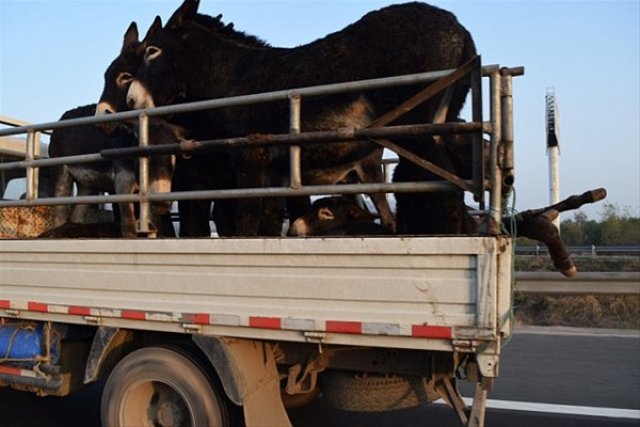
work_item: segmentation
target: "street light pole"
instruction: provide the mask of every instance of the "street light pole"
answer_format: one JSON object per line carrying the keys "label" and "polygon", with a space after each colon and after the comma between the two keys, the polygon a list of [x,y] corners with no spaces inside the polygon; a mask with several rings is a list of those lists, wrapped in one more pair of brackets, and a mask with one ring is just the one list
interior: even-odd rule
{"label": "street light pole", "polygon": [[[555,96],[555,88],[551,87],[546,90],[545,100],[546,108],[546,126],[547,138],[546,142],[549,165],[549,203],[552,205],[558,203],[560,198],[559,155],[560,157],[559,141],[559,115],[556,97]],[[555,226],[560,230],[560,216],[553,221]]]}

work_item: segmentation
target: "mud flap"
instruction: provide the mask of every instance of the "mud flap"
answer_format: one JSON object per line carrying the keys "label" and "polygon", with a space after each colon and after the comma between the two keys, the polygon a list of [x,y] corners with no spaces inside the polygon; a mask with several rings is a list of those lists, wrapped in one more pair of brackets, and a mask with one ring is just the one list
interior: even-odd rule
{"label": "mud flap", "polygon": [[280,385],[280,380],[271,346],[267,343],[251,340],[194,336],[193,340],[205,353],[212,363],[222,383],[228,397],[235,403],[243,406],[245,421],[246,425],[254,427],[265,426],[291,426],[290,422],[281,398]]}

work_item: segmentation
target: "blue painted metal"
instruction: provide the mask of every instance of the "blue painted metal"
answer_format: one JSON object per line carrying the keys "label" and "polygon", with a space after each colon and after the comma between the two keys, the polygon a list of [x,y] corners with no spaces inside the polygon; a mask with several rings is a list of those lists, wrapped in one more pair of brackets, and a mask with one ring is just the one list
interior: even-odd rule
{"label": "blue painted metal", "polygon": [[[48,364],[53,364],[57,363],[59,352],[59,335],[55,333],[50,333],[47,326],[42,323],[29,323],[19,322],[0,325],[0,363],[5,362],[22,362],[27,363],[44,362]],[[50,358],[46,357],[50,354]]]}

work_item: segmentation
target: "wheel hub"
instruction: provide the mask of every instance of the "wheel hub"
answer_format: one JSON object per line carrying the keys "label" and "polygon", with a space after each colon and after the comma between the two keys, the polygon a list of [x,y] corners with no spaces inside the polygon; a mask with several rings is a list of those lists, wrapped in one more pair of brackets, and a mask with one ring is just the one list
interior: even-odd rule
{"label": "wheel hub", "polygon": [[181,423],[184,417],[179,408],[174,403],[170,402],[165,402],[160,405],[157,412],[157,423],[162,427],[172,427],[181,425]]}

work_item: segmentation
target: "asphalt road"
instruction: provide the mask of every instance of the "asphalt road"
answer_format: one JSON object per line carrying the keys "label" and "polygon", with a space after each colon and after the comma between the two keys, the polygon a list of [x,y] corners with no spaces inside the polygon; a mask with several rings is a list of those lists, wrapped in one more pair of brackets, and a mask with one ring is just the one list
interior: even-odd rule
{"label": "asphalt road", "polygon": [[[640,425],[640,333],[599,332],[550,329],[520,330],[504,348],[500,377],[489,397],[486,423],[487,427],[557,427],[623,427]],[[7,389],[0,389],[0,427],[84,427],[99,426],[99,407],[101,384],[95,384],[68,398],[40,397]],[[441,404],[426,405],[406,410],[387,413],[350,413],[329,408],[321,398],[307,406],[290,412],[291,419],[296,427],[352,427],[356,426],[379,427],[399,427],[458,426],[457,420],[450,409]]]}

